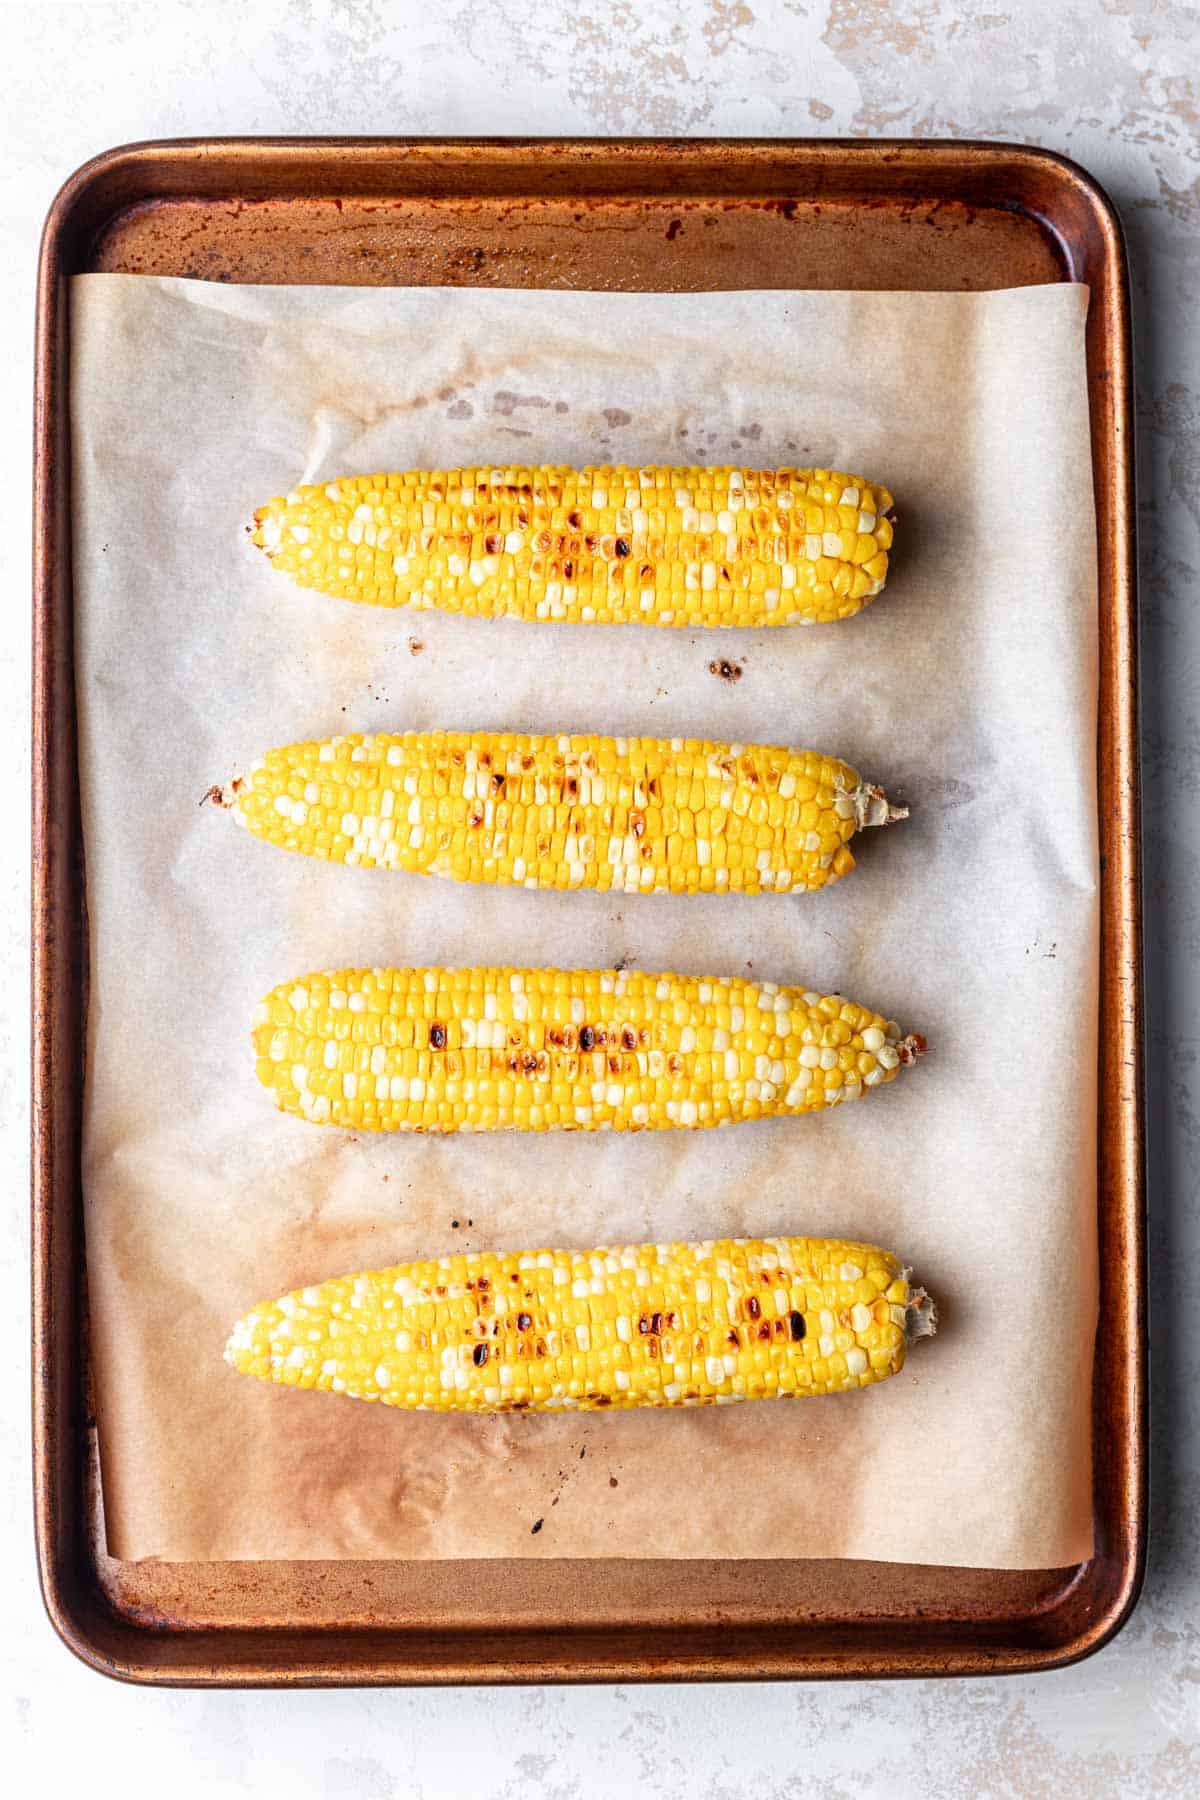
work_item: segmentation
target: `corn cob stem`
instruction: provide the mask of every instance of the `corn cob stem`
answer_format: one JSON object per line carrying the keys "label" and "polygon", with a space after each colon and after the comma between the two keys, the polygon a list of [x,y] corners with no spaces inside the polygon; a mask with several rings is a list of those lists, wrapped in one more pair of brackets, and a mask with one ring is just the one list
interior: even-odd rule
{"label": "corn cob stem", "polygon": [[934,1310],[891,1253],[853,1242],[786,1237],[602,1248],[587,1252],[467,1253],[329,1280],[256,1307],[235,1326],[224,1354],[235,1370],[288,1386],[314,1388],[411,1410],[468,1411],[688,1405],[819,1394],[865,1387],[900,1371],[909,1339],[934,1330]]}
{"label": "corn cob stem", "polygon": [[892,538],[891,493],[854,475],[822,469],[762,470],[665,466],[569,468],[541,466],[382,473],[300,487],[257,510],[250,531],[253,543],[298,584],[359,602],[529,619],[646,623],[681,627],[782,625],[848,618],[884,587]]}
{"label": "corn cob stem", "polygon": [[492,968],[351,970],[313,974],[274,989],[256,1009],[253,1030],[257,1074],[284,1112],[350,1129],[449,1131],[704,1127],[767,1116],[812,1113],[862,1096],[890,1080],[925,1049],[924,1039],[843,997],[728,978],[700,978],[639,972]]}
{"label": "corn cob stem", "polygon": [[881,827],[907,819],[910,815],[908,806],[891,803],[881,788],[876,785],[860,782],[854,793],[855,821],[858,829]]}
{"label": "corn cob stem", "polygon": [[209,792],[244,827],[271,843],[334,862],[412,871],[466,881],[637,892],[789,892],[819,889],[854,868],[849,842],[856,831],[907,816],[845,763],[813,752],[696,740],[435,732],[342,736],[269,750],[246,777]]}

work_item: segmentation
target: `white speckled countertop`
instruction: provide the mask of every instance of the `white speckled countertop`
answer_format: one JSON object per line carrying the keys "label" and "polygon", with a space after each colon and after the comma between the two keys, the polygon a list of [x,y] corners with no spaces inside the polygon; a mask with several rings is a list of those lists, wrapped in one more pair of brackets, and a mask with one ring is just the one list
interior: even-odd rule
{"label": "white speckled countertop", "polygon": [[[0,417],[0,506],[0,728],[4,735],[3,819],[16,850],[0,864],[0,976],[8,1002],[0,1021],[0,1179],[11,1198],[0,1228],[0,1364],[12,1374],[0,1395],[0,1740],[15,1792],[117,1782],[125,1795],[288,1795],[289,1800],[439,1800],[462,1793],[539,1800],[651,1790],[663,1798],[744,1796],[1079,1796],[1139,1800],[1200,1790],[1200,1077],[1193,1007],[1200,1003],[1200,628],[1195,591],[1200,575],[1200,25],[1185,0],[751,0],[446,0],[174,0],[42,5],[0,8],[7,77],[0,133]],[[35,245],[44,213],[60,181],[93,151],[138,138],[241,133],[896,135],[978,136],[1042,144],[1075,156],[1105,184],[1125,220],[1133,266],[1139,385],[1154,1414],[1152,1545],[1144,1598],[1127,1630],[1090,1662],[1050,1676],[952,1684],[249,1694],[160,1693],[122,1688],[86,1671],[57,1643],[38,1602],[28,1509],[27,1116],[28,443]]]}

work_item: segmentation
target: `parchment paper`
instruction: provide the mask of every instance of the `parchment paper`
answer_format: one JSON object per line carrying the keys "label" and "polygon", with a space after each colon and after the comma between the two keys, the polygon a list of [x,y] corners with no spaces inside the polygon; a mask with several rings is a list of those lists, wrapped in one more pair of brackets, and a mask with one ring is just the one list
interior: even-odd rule
{"label": "parchment paper", "polygon": [[[1065,286],[981,295],[787,292],[674,295],[246,287],[98,274],[73,283],[72,350],[78,689],[92,958],[84,1165],[90,1299],[109,1548],[121,1558],[802,1557],[819,1555],[999,1566],[1066,1565],[1091,1553],[1089,1402],[1095,1324],[1096,878],[1094,533],[1083,344],[1087,291]],[[255,1300],[353,1268],[449,1250],[776,1232],[846,1233],[897,1249],[941,1302],[942,1330],[897,1379],[861,1395],[672,1413],[452,1420],[273,1389],[235,1375],[221,1360],[230,1323]],[[930,1037],[929,1059],[863,1105],[824,1117],[688,1133],[428,1139],[345,1135],[277,1115],[255,1078],[247,1035],[253,1003],[276,982],[320,967],[391,962],[609,964],[616,961],[838,987]],[[296,482],[385,467],[518,460],[827,463],[886,480],[898,497],[897,554],[886,594],[851,623],[732,634],[487,621],[355,607],[291,587],[246,542],[252,507]],[[344,729],[507,726],[792,742],[837,752],[913,806],[909,823],[856,841],[860,868],[826,894],[796,898],[556,896],[329,867],[261,845],[199,798],[270,745]]]}

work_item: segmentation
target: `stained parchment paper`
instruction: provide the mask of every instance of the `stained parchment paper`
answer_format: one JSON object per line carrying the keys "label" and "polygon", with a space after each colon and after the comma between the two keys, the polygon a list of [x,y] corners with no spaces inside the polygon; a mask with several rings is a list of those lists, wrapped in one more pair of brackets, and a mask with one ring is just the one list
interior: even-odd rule
{"label": "stained parchment paper", "polygon": [[[93,274],[74,281],[72,323],[77,668],[91,956],[84,1169],[90,1301],[108,1544],[122,1558],[847,1557],[1008,1567],[1066,1565],[1091,1553],[1089,1406],[1096,1305],[1095,1172],[1097,915],[1095,794],[1096,578],[1083,338],[1087,290],[1067,285],[981,295],[769,292],[674,294],[264,288]],[[444,1251],[779,1232],[850,1234],[896,1249],[940,1300],[942,1333],[915,1348],[903,1376],[861,1395],[675,1413],[466,1419],[410,1414],[260,1385],[221,1361],[230,1323],[254,1301],[349,1269]],[[395,962],[603,965],[618,962],[837,987],[928,1035],[931,1056],[864,1104],[821,1118],[682,1133],[427,1138],[352,1136],[279,1116],[255,1079],[247,1032],[253,1003],[275,983],[317,968]],[[729,633],[496,622],[357,607],[294,588],[247,544],[253,506],[297,482],[389,467],[518,461],[832,463],[889,483],[900,512],[892,580],[876,604],[843,625]],[[326,866],[259,844],[200,797],[270,745],[341,730],[440,726],[698,735],[799,744],[838,752],[913,808],[907,824],[856,839],[859,869],[818,896],[669,898],[528,893]]]}

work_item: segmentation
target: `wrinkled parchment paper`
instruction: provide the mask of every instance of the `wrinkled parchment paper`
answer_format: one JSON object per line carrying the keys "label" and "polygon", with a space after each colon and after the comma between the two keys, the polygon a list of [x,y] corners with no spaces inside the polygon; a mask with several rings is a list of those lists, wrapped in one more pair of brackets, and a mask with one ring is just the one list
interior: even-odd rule
{"label": "wrinkled parchment paper", "polygon": [[[109,1548],[121,1558],[847,1557],[996,1566],[1066,1565],[1091,1553],[1089,1395],[1096,1316],[1094,1139],[1096,1090],[1095,564],[1083,339],[1087,291],[1065,286],[980,295],[786,292],[678,294],[254,288],[98,274],[74,282],[72,350],[78,689],[92,963],[84,1165],[90,1298]],[[274,1389],[234,1375],[221,1359],[230,1323],[254,1301],[352,1268],[456,1249],[786,1232],[856,1235],[898,1250],[941,1302],[942,1333],[914,1350],[904,1375],[862,1395],[667,1414],[447,1419]],[[355,1138],[278,1115],[255,1079],[247,1035],[253,1003],[276,982],[321,967],[389,962],[607,964],[618,961],[838,987],[930,1037],[930,1058],[863,1105],[824,1117],[677,1134]],[[886,594],[853,621],[830,627],[730,633],[497,622],[361,608],[292,588],[246,542],[252,507],[297,482],[387,467],[520,460],[829,463],[885,480],[898,496],[897,554]],[[819,896],[691,899],[531,893],[329,867],[261,845],[199,798],[272,744],[348,729],[506,726],[792,742],[838,752],[913,807],[909,823],[856,840],[859,870]]]}

